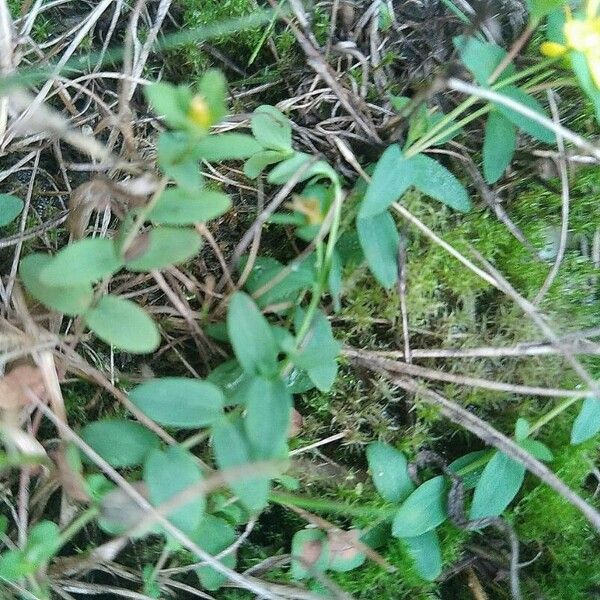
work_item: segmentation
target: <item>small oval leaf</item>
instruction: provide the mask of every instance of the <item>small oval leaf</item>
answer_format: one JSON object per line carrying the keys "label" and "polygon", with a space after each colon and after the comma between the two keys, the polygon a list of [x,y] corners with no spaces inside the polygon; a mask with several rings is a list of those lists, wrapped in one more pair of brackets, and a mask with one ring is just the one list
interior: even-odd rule
{"label": "small oval leaf", "polygon": [[407,461],[403,453],[388,445],[380,442],[376,442],[369,445],[366,452],[367,459],[375,487],[381,496],[389,502],[400,503],[414,491],[414,486],[408,474]]}
{"label": "small oval leaf", "polygon": [[443,522],[447,518],[446,501],[446,482],[442,476],[437,476],[421,485],[406,499],[394,516],[392,527],[392,532],[395,537],[417,537],[433,529]]}
{"label": "small oval leaf", "polygon": [[[181,447],[173,446],[164,451],[154,450],[147,457],[144,468],[144,480],[147,486],[151,503],[156,507],[170,500],[188,488],[200,482],[202,478],[200,470],[192,455]],[[205,503],[204,496],[198,494],[189,502],[174,510],[167,515],[172,524],[185,533],[190,533],[197,528],[204,511]]]}
{"label": "small oval leaf", "polygon": [[23,210],[24,204],[22,200],[16,196],[11,194],[2,193],[0,196],[0,227],[5,226],[12,222],[21,212]]}
{"label": "small oval leaf", "polygon": [[[248,441],[240,427],[228,419],[224,419],[213,427],[213,447],[216,461],[219,468],[224,469],[246,465],[251,471],[251,452]],[[225,477],[231,488],[238,496],[242,504],[251,511],[258,511],[266,506],[271,483],[267,477],[240,476]]]}
{"label": "small oval leaf", "polygon": [[170,225],[189,225],[208,221],[222,215],[230,209],[231,203],[229,196],[220,192],[209,190],[202,190],[194,195],[179,188],[169,188],[162,193],[156,205],[148,215],[148,219],[154,223]]}
{"label": "small oval leaf", "polygon": [[162,269],[172,265],[186,261],[197,253],[201,246],[201,239],[194,229],[187,228],[165,227],[155,227],[148,232],[148,245],[142,255],[126,262],[127,270],[143,272]]}
{"label": "small oval leaf", "polygon": [[417,537],[405,538],[402,540],[406,547],[408,552],[415,562],[415,568],[418,574],[424,579],[428,581],[434,581],[440,574],[442,570],[442,561],[441,550],[437,533],[434,529]]}
{"label": "small oval leaf", "polygon": [[148,381],[136,387],[129,392],[130,399],[142,412],[161,425],[186,429],[210,426],[223,416],[224,396],[220,389],[210,382],[180,377],[167,377]]}
{"label": "small oval leaf", "polygon": [[140,424],[132,421],[121,419],[107,419],[90,423],[83,428],[80,435],[84,441],[113,467],[132,467],[141,464],[150,452],[159,446],[159,439],[155,434]]}
{"label": "small oval leaf", "polygon": [[112,344],[119,349],[132,353],[144,353],[151,352],[157,348],[160,342],[160,337],[157,327],[147,313],[134,303],[128,300],[110,295],[106,295],[101,298],[95,306],[85,316],[86,325],[101,339],[107,343]]}
{"label": "small oval leaf", "polygon": [[113,241],[105,238],[88,238],[71,243],[54,256],[51,260],[40,272],[40,281],[46,285],[60,287],[81,285],[96,282],[104,277],[112,274],[122,267],[122,261],[116,253]]}
{"label": "small oval leaf", "polygon": [[277,359],[278,351],[272,331],[267,321],[251,298],[243,292],[236,292],[231,298],[228,309],[227,320],[227,327],[230,340],[239,363],[247,373],[264,375],[268,377],[276,373],[277,367]]}
{"label": "small oval leaf", "polygon": [[40,280],[40,272],[52,261],[52,257],[44,254],[35,253],[27,256],[22,260],[19,266],[19,271],[23,284],[32,297],[46,306],[52,309],[70,316],[76,316],[86,311],[93,301],[93,293],[90,284],[85,284],[69,287],[48,286]]}
{"label": "small oval leaf", "polygon": [[600,430],[600,400],[594,397],[584,399],[581,410],[574,423],[571,434],[571,444],[579,444],[595,436]]}

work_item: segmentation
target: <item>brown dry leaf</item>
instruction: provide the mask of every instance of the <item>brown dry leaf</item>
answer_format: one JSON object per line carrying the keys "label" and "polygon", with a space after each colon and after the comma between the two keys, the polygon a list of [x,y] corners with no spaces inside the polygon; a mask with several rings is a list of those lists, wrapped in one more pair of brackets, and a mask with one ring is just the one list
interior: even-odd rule
{"label": "brown dry leaf", "polygon": [[144,232],[136,236],[136,237],[127,249],[124,256],[125,261],[130,261],[135,259],[144,254],[148,249],[150,240],[149,236],[149,232]]}
{"label": "brown dry leaf", "polygon": [[303,416],[295,409],[293,409],[291,421],[290,426],[288,433],[288,439],[294,437],[298,435],[302,429],[304,421]]}
{"label": "brown dry leaf", "polygon": [[91,499],[85,488],[85,481],[81,473],[72,467],[69,462],[64,444],[62,444],[57,448],[50,452],[50,456],[56,466],[56,475],[63,489],[68,496],[74,500],[82,502],[87,502]]}
{"label": "brown dry leaf", "polygon": [[67,222],[68,227],[71,234],[75,240],[81,239],[84,235],[93,211],[103,210],[110,205],[111,198],[105,182],[103,180],[96,178],[82,184],[75,189],[71,194],[69,202],[69,206],[70,210]]}
{"label": "brown dry leaf", "polygon": [[3,436],[21,453],[30,456],[37,456],[45,458],[47,457],[46,451],[39,441],[37,441],[34,437],[15,426],[4,423],[1,427]]}
{"label": "brown dry leaf", "polygon": [[42,397],[45,393],[45,388],[43,378],[41,372],[38,368],[28,365],[19,365],[13,369],[0,380],[0,408],[7,410],[17,410],[31,401],[30,393],[37,397]]}

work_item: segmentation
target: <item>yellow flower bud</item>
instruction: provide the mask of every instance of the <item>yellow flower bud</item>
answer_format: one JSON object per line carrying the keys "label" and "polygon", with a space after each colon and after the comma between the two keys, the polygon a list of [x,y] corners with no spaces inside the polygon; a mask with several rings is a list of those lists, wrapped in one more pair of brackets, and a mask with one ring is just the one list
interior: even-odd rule
{"label": "yellow flower bud", "polygon": [[197,125],[208,130],[212,123],[212,117],[210,109],[204,97],[200,95],[197,95],[192,98],[188,112],[188,117]]}
{"label": "yellow flower bud", "polygon": [[561,44],[555,42],[551,42],[547,41],[542,43],[540,47],[540,51],[543,55],[551,58],[555,58],[559,57],[563,55],[567,52],[567,48]]}

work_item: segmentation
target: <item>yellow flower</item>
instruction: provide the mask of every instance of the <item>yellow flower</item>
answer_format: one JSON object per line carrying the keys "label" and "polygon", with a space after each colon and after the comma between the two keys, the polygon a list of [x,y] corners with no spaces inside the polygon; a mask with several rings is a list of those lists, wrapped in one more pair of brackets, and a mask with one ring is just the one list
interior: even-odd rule
{"label": "yellow flower", "polygon": [[541,44],[540,49],[541,53],[545,56],[552,58],[557,58],[563,55],[568,51],[567,47],[559,43],[555,42],[546,41]]}
{"label": "yellow flower", "polygon": [[566,45],[553,42],[544,42],[540,49],[541,53],[552,58],[560,57],[569,50],[574,50],[584,55],[592,78],[596,87],[600,88],[600,18],[598,14],[600,7],[600,0],[588,0],[586,5],[585,18],[581,19],[573,19],[570,9],[566,8],[566,21],[564,27],[564,33],[566,40]]}
{"label": "yellow flower", "polygon": [[204,97],[200,95],[197,95],[192,98],[188,112],[188,117],[197,125],[207,130],[212,124],[212,116],[211,111]]}

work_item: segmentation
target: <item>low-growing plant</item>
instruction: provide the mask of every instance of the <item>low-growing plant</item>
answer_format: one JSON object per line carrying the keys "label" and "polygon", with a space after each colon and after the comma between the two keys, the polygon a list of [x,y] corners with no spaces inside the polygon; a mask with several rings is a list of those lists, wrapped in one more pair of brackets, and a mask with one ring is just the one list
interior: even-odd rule
{"label": "low-growing plant", "polygon": [[[242,160],[245,177],[283,188],[283,201],[262,211],[256,223],[288,230],[303,248],[289,264],[248,251],[249,241],[232,263],[240,278],[223,296],[221,310],[200,314],[199,327],[233,355],[200,378],[169,376],[150,378],[127,390],[131,408],[146,419],[142,424],[123,415],[91,421],[80,429],[79,438],[59,450],[80,500],[90,507],[64,531],[48,521],[40,521],[28,532],[25,544],[0,554],[0,578],[10,582],[29,581],[32,591],[48,595],[42,578],[35,578],[84,525],[93,520],[110,536],[162,536],[166,554],[195,547],[220,561],[193,568],[205,590],[219,590],[236,567],[236,528],[258,517],[277,497],[272,488],[297,489],[300,483],[286,472],[290,462],[290,439],[294,434],[294,396],[314,389],[327,394],[335,384],[342,346],[335,338],[328,312],[340,310],[347,273],[363,262],[384,290],[398,285],[403,267],[399,262],[403,241],[393,214],[402,210],[402,198],[412,189],[456,212],[468,212],[474,204],[464,182],[435,150],[461,135],[470,123],[485,119],[481,158],[484,182],[491,185],[501,180],[513,160],[521,134],[552,146],[560,134],[536,95],[538,83],[553,75],[555,58],[568,59],[581,89],[600,112],[598,6],[590,1],[585,12],[574,16],[551,3],[533,3],[533,24],[548,16],[547,37],[541,51],[554,57],[518,71],[505,49],[475,36],[453,40],[459,58],[478,88],[490,93],[490,102],[471,95],[448,114],[432,109],[417,97],[391,96],[390,101],[400,120],[409,119],[402,142],[389,144],[375,164],[365,165],[361,180],[352,185],[325,158],[296,149],[290,119],[274,106],[261,105],[250,115],[249,132],[213,130],[228,116],[226,78],[217,70],[206,71],[196,88],[159,82],[146,87],[146,99],[168,127],[156,139],[156,173],[123,181],[125,207],[105,188],[97,195],[87,186],[93,202],[84,211],[72,206],[71,239],[57,254],[31,253],[22,259],[18,271],[29,301],[74,319],[69,329],[77,344],[86,330],[116,350],[132,354],[152,353],[160,346],[160,317],[153,317],[137,302],[111,291],[114,278],[123,273],[155,273],[193,260],[201,250],[203,225],[224,216],[232,207],[231,198],[204,178],[200,164]],[[382,500],[381,518],[369,528],[328,531],[323,524],[296,532],[291,543],[291,579],[313,581],[328,571],[343,572],[358,568],[392,537],[401,541],[423,580],[434,581],[442,574],[443,563],[438,528],[447,521],[459,528],[478,531],[497,522],[524,486],[526,467],[497,449],[474,451],[440,466],[442,473],[432,476],[429,463],[412,473],[406,456],[391,445],[375,442],[367,447],[366,456],[374,486]],[[534,435],[581,399],[573,395],[533,422],[518,418],[512,441],[539,461],[550,462],[559,448],[545,446]],[[571,444],[580,444],[600,432],[600,400],[586,396],[572,427]],[[113,237],[84,237],[89,216],[111,205],[120,223]],[[21,199],[4,193],[0,197],[0,226],[10,225],[24,209]],[[145,595],[159,598],[156,571],[149,564],[144,571]],[[147,513],[124,492],[123,481],[160,513]],[[586,31],[593,42],[581,42],[575,32]],[[207,463],[191,450],[202,445]],[[331,311],[324,309],[323,298],[331,299]]]}

